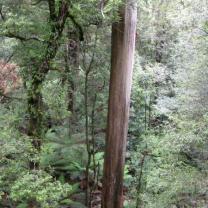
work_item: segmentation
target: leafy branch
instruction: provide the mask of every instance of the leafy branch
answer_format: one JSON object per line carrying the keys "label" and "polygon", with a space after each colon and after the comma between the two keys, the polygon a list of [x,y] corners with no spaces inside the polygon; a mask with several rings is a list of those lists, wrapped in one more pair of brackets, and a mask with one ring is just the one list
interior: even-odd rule
{"label": "leafy branch", "polygon": [[0,37],[14,38],[21,41],[32,41],[30,40],[38,41],[43,43],[47,41],[44,40],[39,38],[34,36],[35,37],[25,37],[18,34],[10,33],[12,32],[8,32],[6,33],[0,34]]}

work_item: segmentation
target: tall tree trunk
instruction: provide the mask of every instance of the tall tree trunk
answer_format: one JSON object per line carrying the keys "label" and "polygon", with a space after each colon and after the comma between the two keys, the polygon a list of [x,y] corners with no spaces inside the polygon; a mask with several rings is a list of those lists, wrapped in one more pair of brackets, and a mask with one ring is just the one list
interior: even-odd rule
{"label": "tall tree trunk", "polygon": [[[34,69],[33,72],[30,85],[27,90],[28,111],[29,115],[29,123],[28,134],[31,138],[33,147],[39,152],[40,152],[41,148],[42,137],[43,129],[43,103],[41,90],[42,86],[45,76],[44,74],[38,72],[39,70]],[[30,169],[38,169],[40,164],[36,161],[30,161]]]}
{"label": "tall tree trunk", "polygon": [[69,99],[68,110],[70,110],[73,115],[74,111],[74,99],[75,99],[74,95],[75,91],[75,87],[74,78],[77,77],[78,74],[77,74],[79,67],[79,46],[80,42],[78,36],[77,31],[73,30],[70,32],[68,32],[68,35],[70,39],[68,43],[68,50],[69,62],[71,69],[69,79]]}
{"label": "tall tree trunk", "polygon": [[119,22],[113,23],[112,30],[112,52],[111,75],[110,84],[109,105],[108,120],[106,144],[105,155],[104,170],[103,191],[102,208],[123,208],[123,176],[125,160],[126,144],[128,128],[130,96],[132,81],[132,76],[134,57],[137,15],[136,4],[134,0],[126,0],[126,4],[121,6],[119,13],[120,18]]}
{"label": "tall tree trunk", "polygon": [[32,136],[33,138],[33,139],[32,143],[35,148],[35,149],[40,150],[41,142],[40,138],[42,130],[41,125],[42,127],[42,95],[40,89],[41,84],[39,83],[35,83],[31,88],[28,93],[28,111],[30,116],[29,125],[29,136]]}
{"label": "tall tree trunk", "polygon": [[89,183],[90,175],[89,175],[91,159],[91,149],[89,135],[89,111],[88,106],[89,108],[88,97],[88,78],[89,73],[87,72],[86,71],[85,78],[85,91],[84,95],[85,109],[85,128],[86,146],[88,156],[87,157],[86,174],[86,186],[87,184],[86,191],[86,206],[89,207],[90,207],[90,188]]}
{"label": "tall tree trunk", "polygon": [[70,136],[73,131],[73,125],[72,125],[75,121],[75,105],[76,101],[75,97],[76,89],[76,82],[73,80],[78,77],[79,61],[79,56],[80,42],[78,32],[74,29],[72,29],[68,28],[68,43],[66,44],[65,59],[65,71],[63,79],[64,84],[65,83],[67,83],[68,89],[68,104],[67,108],[71,113],[70,117],[69,118],[69,134]]}
{"label": "tall tree trunk", "polygon": [[[66,21],[69,15],[69,4],[66,0],[60,1],[59,11],[56,15],[55,4],[55,0],[48,0],[49,12],[50,14],[51,28],[49,40],[47,42],[45,55],[38,61],[33,61],[35,66],[32,70],[29,82],[29,85],[27,94],[29,121],[29,131],[28,133],[31,138],[33,147],[38,151],[42,150],[41,149],[41,145],[43,129],[43,111],[42,109],[43,105],[41,89],[44,81],[47,74],[50,69],[50,63],[55,57],[57,52],[60,45],[60,40],[62,36]],[[40,163],[33,161],[29,163],[31,169],[37,169]]]}

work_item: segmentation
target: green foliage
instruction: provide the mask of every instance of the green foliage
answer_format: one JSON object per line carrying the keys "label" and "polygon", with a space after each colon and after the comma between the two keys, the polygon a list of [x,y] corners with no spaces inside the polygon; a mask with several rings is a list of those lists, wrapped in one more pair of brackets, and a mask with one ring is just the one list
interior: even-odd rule
{"label": "green foliage", "polygon": [[66,175],[67,174],[78,174],[78,175],[85,170],[85,166],[87,162],[86,157],[87,153],[86,152],[85,145],[81,139],[81,141],[80,145],[78,140],[81,135],[74,135],[73,138],[69,138],[67,129],[66,129],[65,133],[61,127],[60,129],[55,130],[59,132],[58,134],[50,132],[50,131],[46,134],[47,142],[43,148],[41,163],[43,166],[48,167],[53,167],[58,171],[64,171]]}
{"label": "green foliage", "polygon": [[56,79],[56,76],[51,75],[53,79],[50,79],[46,81],[42,91],[44,99],[44,103],[45,103],[48,109],[46,114],[45,116],[50,118],[52,120],[56,120],[57,122],[64,119],[68,118],[70,115],[70,113],[67,108],[67,91],[66,86],[65,86],[62,84],[60,79]]}
{"label": "green foliage", "polygon": [[[206,67],[203,50],[207,50],[207,46],[206,35],[198,30],[199,25],[204,26],[205,20],[204,2],[192,1],[193,2],[169,1],[156,1],[139,1],[140,13],[140,20],[139,25],[140,35],[137,61],[135,67],[130,126],[129,156],[128,169],[132,177],[130,187],[131,191],[130,198],[133,196],[134,200],[127,200],[127,207],[189,207],[195,206],[200,207],[205,207],[204,201],[207,197],[205,193],[206,187],[201,184],[206,184],[207,162],[205,162],[207,154],[206,129],[206,93],[204,88],[206,81]],[[152,104],[149,103],[149,98],[152,94]],[[200,5],[199,11],[195,9]],[[161,55],[160,59],[155,55]],[[145,156],[144,164],[142,162]],[[141,176],[141,185],[139,180]],[[151,109],[151,113],[147,112]],[[147,125],[144,124],[149,121]]]}
{"label": "green foliage", "polygon": [[20,175],[16,182],[12,185],[10,198],[14,200],[15,201],[31,201],[35,200],[36,202],[40,204],[41,207],[46,208],[53,207],[57,207],[59,203],[69,195],[72,189],[70,185],[66,184],[62,184],[58,181],[54,181],[52,177],[50,175],[43,171],[34,171],[32,172],[25,172],[21,174]]}
{"label": "green foliage", "polygon": [[[0,58],[5,61],[9,60],[17,64],[22,83],[12,92],[0,97],[0,207],[5,207],[9,204],[18,208],[26,208],[32,204],[44,208],[58,208],[63,206],[84,207],[82,200],[73,202],[71,195],[76,192],[82,196],[85,188],[86,167],[88,163],[88,153],[86,147],[86,117],[88,121],[88,127],[90,150],[95,160],[90,160],[89,169],[90,182],[99,189],[102,176],[103,156],[106,125],[111,43],[110,42],[111,23],[118,20],[117,12],[123,1],[119,0],[109,0],[104,8],[95,0],[70,0],[70,14],[73,18],[67,18],[62,37],[56,41],[48,42],[54,34],[52,29],[54,24],[50,19],[48,1],[0,0],[0,39]],[[207,48],[208,27],[207,20],[207,8],[206,1],[184,1],[142,0],[138,2],[139,10],[135,70],[134,70],[127,152],[127,163],[124,174],[125,182],[125,208],[144,207],[150,208],[183,207],[205,207],[207,198],[207,149],[208,145],[207,141],[207,108],[208,104],[207,93]],[[29,118],[27,98],[39,94],[41,98],[38,102],[43,101],[42,108],[32,110],[42,116],[41,127],[41,151],[33,148],[31,136],[28,132],[29,126]],[[69,109],[69,92],[73,92],[74,100],[74,109]],[[52,53],[53,58],[46,57],[49,45],[55,43]],[[33,171],[30,166],[31,161],[39,163],[39,169]],[[84,41],[78,41],[80,34],[80,27],[84,33]],[[55,5],[55,11],[57,15],[60,1],[56,0]],[[45,69],[43,63],[48,64],[49,70],[46,74],[42,73]],[[35,89],[34,80],[42,81]],[[87,115],[84,101],[87,93]],[[77,46],[77,54],[73,53]],[[97,170],[96,181],[94,174]],[[88,77],[86,86],[86,73]]]}

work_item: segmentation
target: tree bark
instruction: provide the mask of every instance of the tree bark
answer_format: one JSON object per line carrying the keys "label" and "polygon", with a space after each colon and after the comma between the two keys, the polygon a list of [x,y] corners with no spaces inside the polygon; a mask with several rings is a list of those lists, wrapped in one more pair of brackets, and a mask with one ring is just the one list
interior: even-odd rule
{"label": "tree bark", "polygon": [[68,49],[69,47],[68,53],[69,51],[69,63],[71,67],[70,76],[68,82],[69,80],[69,90],[68,99],[69,97],[68,110],[72,112],[72,117],[74,116],[75,106],[75,94],[76,86],[74,79],[78,76],[79,64],[79,58],[80,42],[77,31],[74,30],[74,31],[68,33],[68,35],[71,39],[70,41],[69,39]]}
{"label": "tree bark", "polygon": [[125,158],[127,134],[128,130],[129,109],[130,103],[130,97],[132,81],[133,64],[134,60],[135,43],[137,12],[136,4],[134,0],[126,0],[126,4],[122,5],[119,11],[120,21],[112,24],[112,50],[111,73],[110,84],[109,103],[108,120],[106,144],[105,155],[104,170],[103,191],[102,208],[123,208],[123,181]]}
{"label": "tree bark", "polygon": [[62,82],[67,84],[68,92],[68,104],[67,108],[70,113],[71,111],[71,115],[69,117],[69,134],[70,136],[73,132],[73,125],[71,125],[75,122],[76,118],[75,110],[76,98],[76,83],[75,79],[79,76],[78,72],[79,68],[79,57],[80,43],[78,31],[73,28],[73,29],[68,28],[68,41],[66,45],[65,58],[65,73],[63,74],[63,78]]}
{"label": "tree bark", "polygon": [[[31,83],[27,90],[27,97],[28,107],[29,121],[28,136],[30,136],[32,141],[31,142],[34,148],[40,153],[42,140],[43,132],[43,103],[41,90],[45,75],[41,73],[40,74],[39,70],[34,69],[36,70],[32,70]],[[30,169],[39,169],[39,162],[35,161],[30,161]]]}
{"label": "tree bark", "polygon": [[[55,9],[55,0],[48,0],[50,17],[51,24],[51,28],[49,40],[47,41],[47,45],[45,54],[43,58],[37,62],[38,61],[33,61],[34,66],[32,69],[32,75],[27,77],[30,77],[29,84],[30,85],[27,91],[28,110],[29,118],[29,130],[28,134],[31,138],[33,147],[39,152],[41,149],[42,136],[43,130],[43,105],[41,89],[47,74],[50,69],[50,61],[55,58],[57,52],[60,45],[60,40],[62,36],[66,21],[68,17],[69,9],[69,3],[65,0],[61,1],[58,13],[56,16]],[[39,169],[39,163],[31,160],[30,165],[30,169]]]}

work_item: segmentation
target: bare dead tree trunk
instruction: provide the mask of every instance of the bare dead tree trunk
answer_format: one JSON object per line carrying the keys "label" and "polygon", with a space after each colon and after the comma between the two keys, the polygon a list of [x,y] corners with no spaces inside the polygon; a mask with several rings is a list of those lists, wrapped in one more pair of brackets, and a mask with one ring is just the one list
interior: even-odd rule
{"label": "bare dead tree trunk", "polygon": [[125,160],[126,144],[128,128],[130,97],[132,81],[133,64],[134,60],[135,40],[137,16],[137,10],[135,0],[126,0],[126,4],[121,6],[119,13],[120,18],[119,22],[113,23],[112,30],[112,54],[111,73],[110,86],[109,103],[108,120],[106,144],[105,155],[104,170],[103,191],[102,208],[123,208],[123,176]]}

